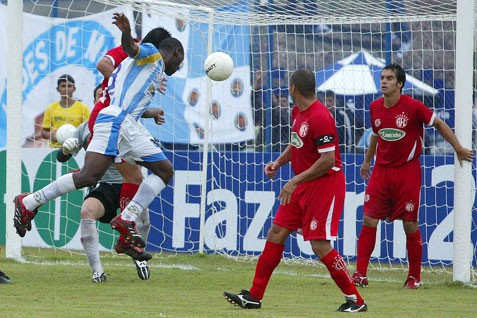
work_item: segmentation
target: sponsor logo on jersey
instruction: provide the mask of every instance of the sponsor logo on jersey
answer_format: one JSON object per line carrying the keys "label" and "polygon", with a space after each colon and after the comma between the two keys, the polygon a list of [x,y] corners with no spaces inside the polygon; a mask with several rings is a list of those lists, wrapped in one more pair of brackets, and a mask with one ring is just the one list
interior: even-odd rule
{"label": "sponsor logo on jersey", "polygon": [[299,136],[303,138],[304,137],[307,135],[309,128],[309,124],[307,122],[303,122],[299,130]]}
{"label": "sponsor logo on jersey", "polygon": [[406,134],[406,132],[399,129],[391,128],[386,128],[379,130],[379,132],[378,133],[382,139],[388,141],[397,141],[403,138]]}
{"label": "sponsor logo on jersey", "polygon": [[290,141],[291,145],[297,148],[299,148],[303,147],[304,143],[303,142],[296,132],[292,132],[291,136],[291,140]]}
{"label": "sponsor logo on jersey", "polygon": [[408,118],[405,114],[404,112],[396,116],[396,120],[395,122],[397,127],[402,129],[406,127],[409,119]]}
{"label": "sponsor logo on jersey", "polygon": [[313,218],[310,224],[310,230],[314,231],[315,230],[316,230],[318,225],[318,221],[314,218]]}

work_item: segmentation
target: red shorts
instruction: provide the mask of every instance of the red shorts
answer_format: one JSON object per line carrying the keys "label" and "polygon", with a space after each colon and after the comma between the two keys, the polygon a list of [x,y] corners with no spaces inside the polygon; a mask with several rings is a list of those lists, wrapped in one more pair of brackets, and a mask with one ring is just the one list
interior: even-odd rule
{"label": "red shorts", "polygon": [[364,215],[377,219],[393,221],[397,219],[401,219],[407,221],[417,221],[420,202],[421,176],[421,168],[419,160],[414,160],[398,167],[389,167],[377,165],[373,168],[368,186],[366,188],[364,203]]}
{"label": "red shorts", "polygon": [[99,101],[100,102],[96,103],[93,109],[90,114],[90,116],[88,122],[88,126],[92,139],[93,134],[93,130],[96,119],[98,115],[101,110],[108,106],[109,105],[105,105],[103,102]]}
{"label": "red shorts", "polygon": [[292,194],[290,203],[285,205],[280,205],[278,210],[274,219],[274,224],[295,232],[300,227],[303,232],[304,241],[317,240],[335,240],[338,233],[338,227],[340,218],[344,207],[345,191],[345,178],[343,172],[339,172],[332,175],[321,177],[298,185],[298,186]]}

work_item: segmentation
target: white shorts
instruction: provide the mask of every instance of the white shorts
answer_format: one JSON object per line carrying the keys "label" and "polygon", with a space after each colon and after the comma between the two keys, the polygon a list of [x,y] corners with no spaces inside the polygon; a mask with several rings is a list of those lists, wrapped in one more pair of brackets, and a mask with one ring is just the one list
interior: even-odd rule
{"label": "white shorts", "polygon": [[155,141],[147,129],[119,107],[111,105],[101,110],[95,122],[93,138],[88,146],[87,151],[103,154],[108,156],[119,157],[129,162],[154,162],[168,160],[160,148],[159,143]]}

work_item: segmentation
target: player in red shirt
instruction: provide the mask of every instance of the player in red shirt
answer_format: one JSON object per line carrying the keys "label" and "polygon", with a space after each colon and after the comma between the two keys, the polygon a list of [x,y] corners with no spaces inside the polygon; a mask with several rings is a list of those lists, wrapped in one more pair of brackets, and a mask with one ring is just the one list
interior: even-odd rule
{"label": "player in red shirt", "polygon": [[[421,169],[419,158],[421,154],[423,145],[423,125],[434,126],[438,131],[453,147],[462,166],[463,160],[472,161],[472,151],[462,146],[459,142],[449,126],[421,102],[401,93],[406,80],[406,74],[400,65],[394,63],[384,67],[381,76],[381,89],[383,97],[372,102],[370,106],[370,112],[372,127],[371,141],[360,170],[361,177],[369,182],[366,188],[364,203],[364,215],[363,226],[359,237],[357,251],[357,271],[351,276],[356,286],[368,287],[367,269],[375,244],[377,227],[379,220],[393,221],[401,218],[407,240],[406,245],[408,253],[409,271],[404,287],[411,289],[417,289],[421,283],[421,271],[422,241],[418,223],[418,211],[420,203]],[[375,164],[370,178],[370,163],[376,154]]]}
{"label": "player in red shirt", "polygon": [[295,176],[284,185],[278,197],[281,203],[267,236],[265,247],[258,261],[251,290],[243,290],[238,294],[224,292],[224,297],[231,303],[244,308],[260,309],[263,296],[271,275],[281,260],[286,240],[292,232],[302,229],[303,238],[310,242],[315,255],[325,264],[333,280],[343,293],[347,301],[336,310],[343,312],[358,312],[367,310],[367,306],[350,279],[346,264],[340,255],[329,242],[336,239],[340,217],[344,206],[345,192],[345,178],[342,169],[336,125],[332,116],[328,109],[316,99],[314,73],[308,70],[296,70],[290,78],[290,94],[295,105],[292,111],[293,124],[290,144],[278,158],[265,166],[265,173],[270,178],[275,178],[278,168],[290,162]]}

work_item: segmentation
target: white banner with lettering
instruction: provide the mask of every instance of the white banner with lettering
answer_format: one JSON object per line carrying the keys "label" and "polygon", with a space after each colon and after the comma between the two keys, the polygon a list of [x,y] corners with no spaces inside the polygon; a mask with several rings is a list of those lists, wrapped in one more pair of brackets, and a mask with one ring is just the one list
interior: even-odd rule
{"label": "white banner with lettering", "polygon": [[[121,8],[116,8],[101,13],[73,19],[52,18],[24,13],[23,18],[23,78],[22,82],[23,100],[23,136],[24,140],[35,135],[35,130],[41,129],[43,112],[49,104],[59,100],[60,96],[56,89],[58,77],[64,74],[69,74],[75,79],[76,89],[73,96],[93,108],[93,88],[101,82],[102,77],[96,69],[96,63],[108,50],[120,44],[120,31],[112,22],[112,13],[120,11],[126,13],[132,22],[134,21],[132,11]],[[6,111],[6,82],[7,78],[6,67],[6,57],[0,61],[0,148],[5,147]],[[0,55],[5,57],[8,47],[6,35],[7,25],[7,9],[6,5],[0,5]]]}

